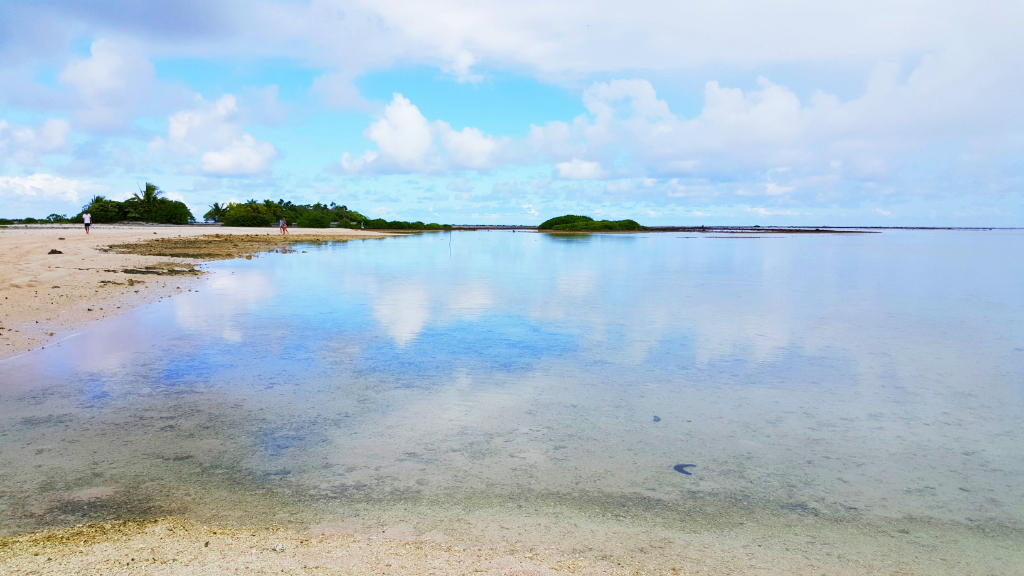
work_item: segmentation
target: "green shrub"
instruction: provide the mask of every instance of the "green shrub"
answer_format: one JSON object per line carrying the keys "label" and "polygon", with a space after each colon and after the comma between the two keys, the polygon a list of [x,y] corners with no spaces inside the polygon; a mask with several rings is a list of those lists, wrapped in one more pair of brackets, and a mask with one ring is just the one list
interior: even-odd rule
{"label": "green shrub", "polygon": [[159,199],[153,208],[151,214],[151,220],[158,223],[175,224],[181,225],[196,221],[194,216],[183,202],[164,199]]}
{"label": "green shrub", "polygon": [[329,228],[331,221],[331,214],[324,212],[311,212],[306,213],[299,218],[297,222],[297,226],[303,228]]}
{"label": "green shrub", "polygon": [[231,227],[264,227],[271,226],[275,223],[275,219],[269,215],[249,213],[229,213],[223,220],[223,225]]}
{"label": "green shrub", "polygon": [[588,222],[582,221],[569,224],[563,224],[554,226],[551,230],[558,231],[630,231],[641,230],[644,228],[632,220],[624,220],[616,221],[602,220]]}
{"label": "green shrub", "polygon": [[38,222],[38,220],[32,217],[29,217],[22,219],[21,223],[28,224],[33,224]]}
{"label": "green shrub", "polygon": [[548,219],[537,227],[541,230],[547,229],[551,229],[556,226],[563,225],[572,224],[580,222],[593,222],[593,219],[587,216],[569,215]]}
{"label": "green shrub", "polygon": [[594,221],[591,217],[583,216],[568,215],[550,219],[541,224],[537,229],[557,231],[629,231],[644,230],[643,226],[630,219],[614,221],[606,220]]}
{"label": "green shrub", "polygon": [[123,221],[127,218],[127,207],[121,202],[107,199],[101,196],[95,196],[87,206],[83,210],[83,212],[88,211],[92,218],[92,223],[111,223]]}

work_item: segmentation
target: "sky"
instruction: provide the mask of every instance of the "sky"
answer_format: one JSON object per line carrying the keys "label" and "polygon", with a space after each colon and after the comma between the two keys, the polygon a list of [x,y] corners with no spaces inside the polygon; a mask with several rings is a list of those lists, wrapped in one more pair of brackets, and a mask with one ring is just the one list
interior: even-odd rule
{"label": "sky", "polygon": [[0,218],[76,214],[95,194],[123,200],[151,181],[200,217],[215,202],[273,199],[343,204],[370,217],[461,224],[532,224],[567,213],[661,225],[1024,226],[1024,2],[1009,1],[885,0],[560,1],[266,0],[95,1],[7,0],[0,4]]}

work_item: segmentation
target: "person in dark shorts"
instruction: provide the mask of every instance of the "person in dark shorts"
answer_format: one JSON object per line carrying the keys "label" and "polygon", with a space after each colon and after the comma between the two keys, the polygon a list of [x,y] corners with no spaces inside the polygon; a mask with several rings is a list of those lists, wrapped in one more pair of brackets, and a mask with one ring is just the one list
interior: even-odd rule
{"label": "person in dark shorts", "polygon": [[82,214],[85,230],[88,235],[90,231],[91,221],[91,214],[87,211]]}

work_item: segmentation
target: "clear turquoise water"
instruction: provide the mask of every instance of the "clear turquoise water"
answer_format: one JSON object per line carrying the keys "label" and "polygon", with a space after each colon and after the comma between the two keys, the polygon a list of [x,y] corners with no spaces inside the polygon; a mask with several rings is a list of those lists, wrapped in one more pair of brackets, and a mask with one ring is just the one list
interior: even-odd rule
{"label": "clear turquoise water", "polygon": [[[211,273],[199,289],[90,325],[63,343],[0,363],[0,531],[6,533],[108,518],[177,514],[223,523],[335,524],[366,528],[403,523],[418,534],[517,542],[550,538],[579,553],[572,531],[590,534],[594,550],[614,531],[637,530],[671,539],[685,532],[751,531],[750,541],[772,534],[836,533],[833,551],[855,540],[885,558],[924,553],[934,573],[962,568],[972,554],[988,573],[1003,573],[1024,551],[1024,236],[1020,231],[888,231],[882,234],[728,237],[675,234],[560,236],[503,232],[437,234],[299,247],[300,252],[208,264]],[[907,527],[932,539],[885,548],[870,539]],[[672,470],[679,463],[694,464],[687,476]],[[514,537],[496,526],[517,525]],[[968,551],[940,543],[967,542]]]}

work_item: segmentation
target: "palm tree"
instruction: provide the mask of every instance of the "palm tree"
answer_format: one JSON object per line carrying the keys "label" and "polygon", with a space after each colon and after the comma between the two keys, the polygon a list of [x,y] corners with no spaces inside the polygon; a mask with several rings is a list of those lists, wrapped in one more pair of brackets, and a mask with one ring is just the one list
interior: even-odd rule
{"label": "palm tree", "polygon": [[210,210],[204,215],[204,219],[215,222],[221,222],[227,212],[227,206],[222,206],[215,202],[215,203],[210,206]]}
{"label": "palm tree", "polygon": [[138,202],[142,206],[144,210],[149,211],[153,209],[164,193],[159,187],[154,184],[147,182],[144,190],[140,190],[141,194],[135,193],[132,198]]}
{"label": "palm tree", "polygon": [[83,206],[82,210],[83,212],[91,210],[94,205],[100,204],[108,200],[104,196],[100,195],[95,195],[87,204]]}
{"label": "palm tree", "polygon": [[139,193],[134,193],[132,197],[125,202],[126,206],[130,206],[128,217],[131,219],[139,219],[144,221],[148,221],[152,219],[156,211],[164,193],[154,184],[147,182],[144,190],[140,189]]}

